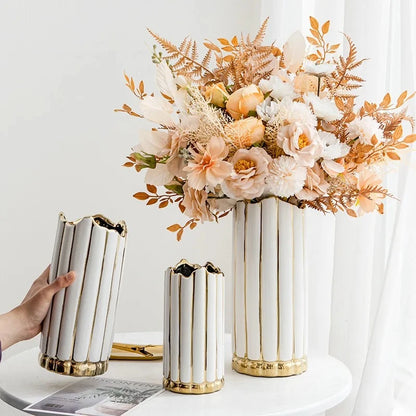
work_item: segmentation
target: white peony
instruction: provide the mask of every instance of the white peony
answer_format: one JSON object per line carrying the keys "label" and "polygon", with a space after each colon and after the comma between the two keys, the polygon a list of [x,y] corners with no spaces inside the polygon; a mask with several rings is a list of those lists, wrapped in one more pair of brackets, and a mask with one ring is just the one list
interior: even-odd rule
{"label": "white peony", "polygon": [[303,166],[298,165],[293,157],[287,156],[281,156],[273,160],[269,165],[269,175],[266,180],[267,187],[268,191],[277,196],[284,197],[289,197],[302,190],[306,179],[307,169]]}
{"label": "white peony", "polygon": [[313,93],[309,93],[303,96],[305,102],[313,107],[313,110],[316,116],[319,118],[329,122],[340,119],[342,116],[342,114],[334,102],[327,98],[321,98]]}
{"label": "white peony", "polygon": [[276,100],[281,100],[285,97],[288,97],[292,99],[297,97],[297,95],[292,84],[288,80],[287,82],[282,80],[281,77],[272,75],[269,79],[262,79],[259,84],[259,87],[263,93],[263,94],[270,93],[270,96]]}
{"label": "white peony", "polygon": [[349,125],[347,129],[349,139],[357,139],[358,143],[367,145],[372,144],[372,139],[374,135],[377,141],[375,145],[383,140],[383,131],[380,129],[379,124],[375,119],[369,116],[365,116],[362,118],[355,118]]}
{"label": "white peony", "polygon": [[285,122],[293,123],[297,122],[303,124],[311,126],[316,126],[317,122],[316,117],[312,112],[309,106],[303,103],[297,102],[292,101],[291,99],[286,97],[280,102],[278,118],[287,121]]}
{"label": "white peony", "polygon": [[275,101],[271,100],[271,98],[267,98],[264,102],[258,105],[257,104],[256,110],[257,114],[262,120],[267,122],[275,118],[279,111],[279,103]]}
{"label": "white peony", "polygon": [[324,146],[322,154],[323,159],[321,163],[322,168],[332,177],[336,177],[340,173],[344,172],[344,166],[339,163],[333,160],[344,157],[348,154],[350,150],[350,146],[346,144],[339,141],[334,134],[328,132],[320,131],[318,133],[321,139]]}

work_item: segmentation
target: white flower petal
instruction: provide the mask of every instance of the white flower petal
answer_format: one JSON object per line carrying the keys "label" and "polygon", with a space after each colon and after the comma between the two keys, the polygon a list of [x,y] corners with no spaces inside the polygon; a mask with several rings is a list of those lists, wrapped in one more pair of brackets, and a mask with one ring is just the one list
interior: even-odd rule
{"label": "white flower petal", "polygon": [[137,149],[146,153],[162,157],[169,153],[170,149],[170,137],[168,131],[154,130],[141,130],[140,133],[140,140]]}
{"label": "white flower petal", "polygon": [[158,163],[154,169],[147,169],[145,177],[145,183],[154,185],[159,186],[165,185],[169,183],[173,179],[173,175],[169,171],[167,165]]}
{"label": "white flower petal", "polygon": [[170,127],[175,125],[174,116],[173,118],[174,107],[169,102],[164,99],[156,97],[149,96],[145,96],[139,103],[139,109],[141,113],[145,118],[158,124]]}
{"label": "white flower petal", "polygon": [[304,38],[302,34],[298,30],[292,34],[284,45],[283,50],[284,62],[286,67],[290,72],[295,73],[302,63],[305,56],[305,52],[306,46]]}

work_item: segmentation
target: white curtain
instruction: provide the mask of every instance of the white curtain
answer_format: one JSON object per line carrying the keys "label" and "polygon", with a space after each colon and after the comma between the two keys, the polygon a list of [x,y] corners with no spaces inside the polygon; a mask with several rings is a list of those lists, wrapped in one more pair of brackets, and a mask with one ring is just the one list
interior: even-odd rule
{"label": "white curtain", "polygon": [[[386,201],[384,215],[372,214],[356,219],[339,214],[335,218],[307,212],[313,219],[307,239],[311,254],[309,265],[310,289],[310,350],[320,353],[328,352],[345,363],[353,374],[353,391],[343,403],[327,413],[331,416],[408,416],[416,414],[416,187],[416,159],[412,150],[406,154],[401,162],[386,169],[385,184],[398,199]],[[405,89],[412,93],[416,88],[416,2],[412,0],[262,0],[261,18],[271,17],[268,40],[276,39],[280,45],[295,30],[308,31],[310,14],[322,22],[331,20],[332,36],[341,38],[341,32],[350,35],[357,46],[360,56],[371,58],[363,64],[360,74],[367,81],[359,93],[362,99],[379,102],[387,91],[395,98]],[[411,102],[408,109],[414,117],[416,106]]]}

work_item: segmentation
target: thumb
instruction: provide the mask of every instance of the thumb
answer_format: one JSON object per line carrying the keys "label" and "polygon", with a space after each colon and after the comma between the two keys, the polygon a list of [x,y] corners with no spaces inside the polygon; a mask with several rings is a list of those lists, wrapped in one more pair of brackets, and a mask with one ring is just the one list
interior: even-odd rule
{"label": "thumb", "polygon": [[58,277],[50,284],[45,288],[48,292],[49,295],[52,296],[58,292],[58,291],[71,285],[74,281],[76,277],[75,272],[71,271],[66,274]]}

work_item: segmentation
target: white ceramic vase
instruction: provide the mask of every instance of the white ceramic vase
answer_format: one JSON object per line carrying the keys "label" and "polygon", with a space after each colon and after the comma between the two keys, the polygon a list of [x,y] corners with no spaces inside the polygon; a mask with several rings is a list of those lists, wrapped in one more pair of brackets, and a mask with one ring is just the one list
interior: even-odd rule
{"label": "white ceramic vase", "polygon": [[239,201],[234,209],[233,252],[233,293],[234,301],[233,354],[233,369],[241,373],[256,376],[273,377],[294,375],[304,372],[307,367],[307,286],[304,263],[304,211],[272,196],[255,203]]}
{"label": "white ceramic vase", "polygon": [[103,374],[107,368],[112,345],[116,310],[123,266],[127,229],[123,220],[116,225],[101,215],[86,217],[74,222],[68,222],[62,212],[59,217],[54,249],[49,276],[49,282],[71,270],[76,271],[76,280],[72,285],[56,294],[43,324],[39,361],[41,366],[56,373],[75,376],[92,376]]}
{"label": "white ceramic vase", "polygon": [[208,262],[204,267],[191,264],[183,259],[176,267],[166,269],[165,278],[164,305],[164,330],[163,383],[165,388],[174,392],[196,394],[210,393],[221,389],[224,382],[224,276],[221,271]]}

